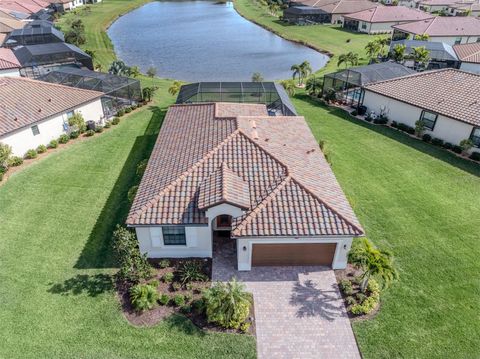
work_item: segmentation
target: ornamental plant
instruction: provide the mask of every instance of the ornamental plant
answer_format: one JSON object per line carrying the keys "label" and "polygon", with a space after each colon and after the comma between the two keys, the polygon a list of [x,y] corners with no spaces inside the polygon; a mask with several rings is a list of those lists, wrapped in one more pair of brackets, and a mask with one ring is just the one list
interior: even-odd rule
{"label": "ornamental plant", "polygon": [[133,306],[136,311],[142,312],[146,310],[152,309],[155,305],[159,297],[156,289],[153,285],[147,284],[137,284],[130,289],[130,298]]}
{"label": "ornamental plant", "polygon": [[8,169],[8,160],[12,153],[12,149],[9,145],[1,143],[0,144],[0,167],[7,169]]}
{"label": "ornamental plant", "polygon": [[70,119],[69,117],[68,122],[69,126],[73,127],[73,130],[82,133],[86,131],[86,125],[85,121],[83,117],[80,113],[74,113],[74,114]]}

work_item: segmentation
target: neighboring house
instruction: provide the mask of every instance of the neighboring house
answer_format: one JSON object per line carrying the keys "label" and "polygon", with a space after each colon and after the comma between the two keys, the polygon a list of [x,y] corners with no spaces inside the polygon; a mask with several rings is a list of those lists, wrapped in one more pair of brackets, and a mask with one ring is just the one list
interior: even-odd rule
{"label": "neighboring house", "polygon": [[0,48],[0,77],[6,77],[4,76],[15,77],[20,77],[20,71],[21,66],[14,54],[12,50],[5,48]]}
{"label": "neighboring house", "polygon": [[430,71],[365,86],[365,94],[363,103],[369,111],[374,111],[378,113],[383,113],[391,120],[414,127],[416,122],[422,118],[426,126],[426,132],[433,137],[439,138],[454,145],[458,145],[462,140],[470,138],[476,144],[472,151],[479,152],[480,144],[480,76],[478,75],[454,69],[444,69],[440,70]]}
{"label": "neighboring house", "polygon": [[459,45],[455,45],[453,48],[456,54],[461,62],[460,69],[466,71],[475,73],[480,74],[480,43],[479,42],[475,43]]}
{"label": "neighboring house", "polygon": [[55,0],[51,2],[62,12],[63,11],[68,11],[73,10],[85,4],[85,0]]}
{"label": "neighboring house", "polygon": [[68,132],[68,119],[76,112],[81,113],[86,121],[90,120],[98,122],[103,120],[103,111],[101,101],[102,92],[93,91],[73,88],[22,78],[5,77],[0,79],[0,142],[12,146],[13,155],[22,156],[30,149],[34,149],[40,145],[47,145],[52,139],[56,139],[62,134]]}
{"label": "neighboring house", "polygon": [[473,17],[435,17],[430,19],[406,23],[394,26],[394,32],[392,36],[393,41],[412,38],[416,35],[428,35],[428,41],[439,42],[443,42],[450,45],[469,43],[480,41],[480,20]]}
{"label": "neighboring house", "polygon": [[425,11],[432,13],[435,12],[446,12],[450,6],[458,2],[458,0],[422,0],[417,3],[417,7],[422,10]]}
{"label": "neighboring house", "polygon": [[343,27],[351,30],[370,34],[385,33],[389,33],[393,32],[392,26],[402,23],[427,19],[432,18],[432,15],[413,8],[401,6],[377,6],[377,7],[370,9],[350,14],[344,16],[345,21],[344,22]]}
{"label": "neighboring house", "polygon": [[172,105],[167,113],[127,220],[127,226],[135,228],[141,252],[150,258],[175,257],[210,257],[222,254],[213,250],[224,241],[235,242],[238,270],[250,270],[252,266],[279,265],[325,265],[336,269],[345,268],[353,237],[363,236],[363,231],[322,152],[303,117],[283,116],[269,116],[265,105],[232,103]]}
{"label": "neighboring house", "polygon": [[[441,42],[436,42],[416,40],[402,40],[398,41],[392,41],[390,45],[390,54],[396,45],[405,45],[405,56],[408,57],[413,54],[413,48],[424,47],[429,53],[429,61],[426,69],[456,68],[460,68],[460,62],[452,46]],[[413,60],[409,59],[403,60],[403,65],[411,68],[415,68],[415,64]]]}
{"label": "neighboring house", "polygon": [[458,2],[454,4],[450,5],[447,11],[449,15],[458,16],[468,16],[479,17],[480,15],[480,1],[478,0],[474,2]]}
{"label": "neighboring house", "polygon": [[0,0],[0,10],[9,13],[17,18],[24,19],[36,13],[49,7],[49,3],[39,0]]}

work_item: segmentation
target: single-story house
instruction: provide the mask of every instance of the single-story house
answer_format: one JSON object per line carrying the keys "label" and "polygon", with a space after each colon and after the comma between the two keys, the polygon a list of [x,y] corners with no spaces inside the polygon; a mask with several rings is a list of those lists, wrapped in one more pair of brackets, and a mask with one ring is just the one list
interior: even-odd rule
{"label": "single-story house", "polygon": [[475,145],[473,151],[480,152],[480,75],[453,69],[442,69],[419,73],[370,85],[364,87],[365,93],[363,103],[369,111],[374,111],[378,113],[383,113],[391,120],[414,127],[417,120],[423,120],[426,127],[426,133],[457,146],[462,140],[471,138]]}
{"label": "single-story house", "polygon": [[12,31],[4,42],[4,47],[15,47],[21,45],[31,45],[52,43],[65,41],[63,33],[54,27],[52,22],[42,20],[35,20],[27,23],[23,28],[14,30]]}
{"label": "single-story house", "polygon": [[377,7],[350,14],[344,16],[345,21],[344,22],[343,27],[351,30],[370,34],[387,33],[393,32],[392,26],[408,22],[422,20],[432,18],[432,15],[419,10],[401,6],[377,6]]}
{"label": "single-story house", "polygon": [[417,7],[422,10],[425,11],[432,13],[442,12],[446,12],[450,6],[454,4],[460,0],[422,0],[417,2]]}
{"label": "single-story house", "polygon": [[[402,40],[398,41],[392,41],[390,45],[390,54],[397,45],[402,45],[406,46],[405,51],[406,58],[413,53],[413,48],[424,47],[429,53],[429,57],[430,59],[426,68],[427,70],[445,68],[460,68],[460,61],[451,45],[440,42],[434,42],[422,40]],[[403,65],[411,68],[415,67],[414,61],[410,59],[403,60]]]}
{"label": "single-story house", "polygon": [[67,11],[73,10],[79,7],[84,5],[84,1],[82,0],[53,0],[52,3],[58,11],[62,12]]}
{"label": "single-story house", "polygon": [[20,77],[20,70],[21,66],[11,49],[4,48],[0,48],[0,77],[6,77],[4,76],[15,77]]}
{"label": "single-story house", "polygon": [[392,37],[394,41],[412,38],[416,35],[428,35],[428,41],[439,42],[443,42],[451,45],[478,42],[480,39],[480,20],[473,17],[449,17],[440,16],[429,19],[406,23],[393,26],[394,30]]}
{"label": "single-story house", "polygon": [[460,68],[461,70],[475,73],[480,74],[480,42],[475,43],[465,44],[459,45],[455,45],[453,48],[456,54],[461,62]]}
{"label": "single-story house", "polygon": [[480,15],[480,1],[478,0],[474,2],[458,2],[449,6],[447,10],[447,11],[449,15],[458,16],[468,16],[479,17]]}
{"label": "single-story house", "polygon": [[69,131],[68,118],[77,112],[82,114],[85,120],[99,122],[103,121],[104,117],[101,100],[102,92],[79,89],[18,77],[2,77],[0,81],[0,142],[11,146],[14,155],[22,156],[30,149],[34,149],[40,145],[46,145],[53,139],[57,139],[60,135]]}
{"label": "single-story house", "polygon": [[347,255],[354,237],[363,236],[363,231],[308,125],[303,117],[291,116],[269,116],[265,104],[205,103],[176,105],[169,108],[127,219],[127,225],[136,229],[140,250],[150,258],[177,257],[210,257],[221,254],[214,249],[226,241],[236,250],[237,270],[250,270],[252,266],[289,265],[325,265],[337,269],[347,267]]}

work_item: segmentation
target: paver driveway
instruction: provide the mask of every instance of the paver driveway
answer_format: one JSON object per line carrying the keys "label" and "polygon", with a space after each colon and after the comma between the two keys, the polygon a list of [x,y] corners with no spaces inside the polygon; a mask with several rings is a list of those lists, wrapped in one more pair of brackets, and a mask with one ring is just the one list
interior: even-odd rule
{"label": "paver driveway", "polygon": [[254,296],[257,338],[257,348],[258,358],[263,359],[299,358],[303,359],[314,358],[361,358],[359,353],[349,320],[338,289],[333,271],[325,267],[255,267],[249,272],[239,272],[235,270],[235,258],[228,250],[227,253],[215,253],[213,261],[213,271],[212,276],[214,280],[227,281],[233,276],[245,283],[248,289]]}

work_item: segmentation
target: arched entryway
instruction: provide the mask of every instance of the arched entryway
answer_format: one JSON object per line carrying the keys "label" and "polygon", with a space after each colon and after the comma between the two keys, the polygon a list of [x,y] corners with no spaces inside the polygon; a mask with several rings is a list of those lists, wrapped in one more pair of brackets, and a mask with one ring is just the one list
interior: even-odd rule
{"label": "arched entryway", "polygon": [[232,220],[232,216],[226,214],[222,214],[217,216],[213,219],[211,224],[212,232],[212,249],[214,255],[221,255],[223,256],[236,255],[236,243],[235,239],[231,238]]}

